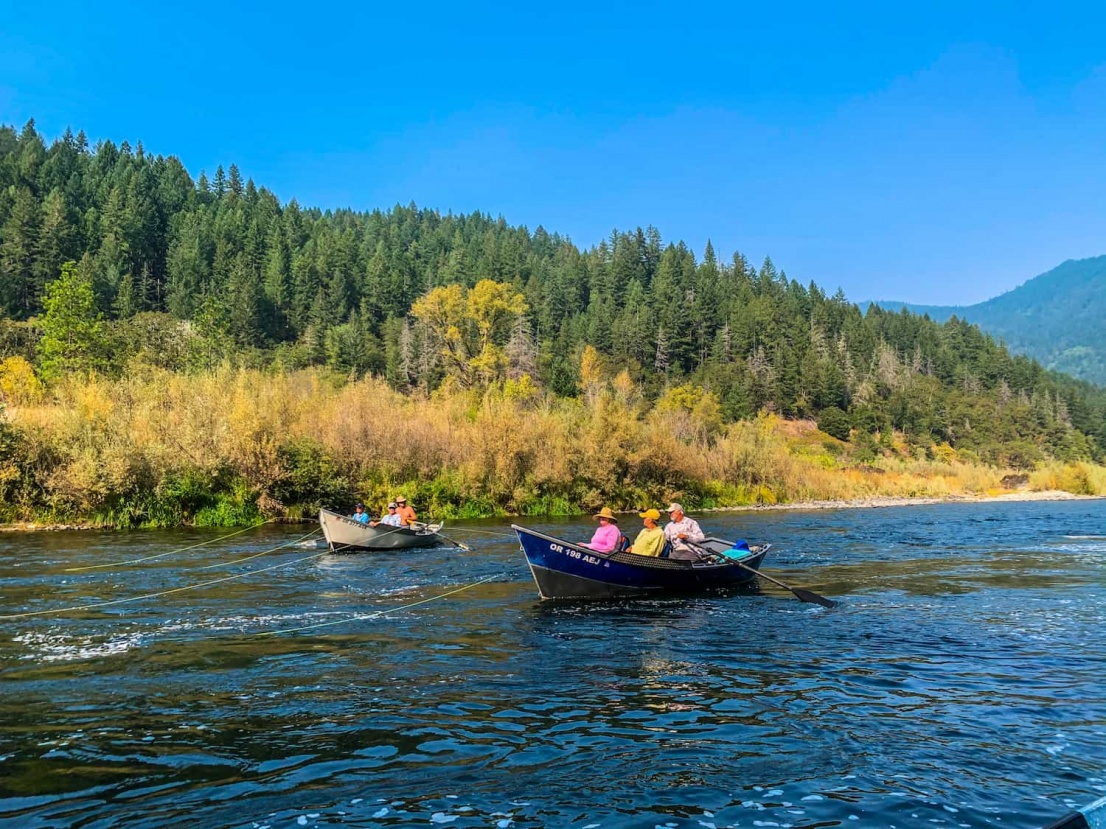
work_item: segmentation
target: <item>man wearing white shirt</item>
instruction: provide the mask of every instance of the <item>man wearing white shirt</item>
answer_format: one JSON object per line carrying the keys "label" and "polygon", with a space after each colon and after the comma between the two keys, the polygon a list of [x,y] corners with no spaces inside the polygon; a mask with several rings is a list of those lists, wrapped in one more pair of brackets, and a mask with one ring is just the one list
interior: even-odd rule
{"label": "man wearing white shirt", "polygon": [[371,526],[385,525],[395,527],[402,527],[401,519],[397,511],[397,504],[393,502],[387,505],[387,514],[382,517],[380,521],[373,522]]}
{"label": "man wearing white shirt", "polygon": [[694,561],[699,559],[699,555],[688,543],[697,544],[702,542],[705,537],[700,527],[696,521],[685,514],[681,505],[674,502],[668,505],[666,510],[670,515],[670,522],[665,526],[664,531],[665,538],[671,545],[672,549],[669,558]]}

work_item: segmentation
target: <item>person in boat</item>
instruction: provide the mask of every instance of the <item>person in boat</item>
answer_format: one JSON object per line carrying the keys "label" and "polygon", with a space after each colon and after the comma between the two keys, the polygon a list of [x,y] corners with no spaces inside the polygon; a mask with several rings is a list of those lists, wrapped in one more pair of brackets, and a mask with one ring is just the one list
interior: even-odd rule
{"label": "person in boat", "polygon": [[397,506],[397,512],[400,522],[400,526],[409,526],[417,522],[417,515],[414,509],[408,505],[406,498],[402,495],[394,499]]}
{"label": "person in boat", "polygon": [[604,507],[592,517],[600,522],[591,540],[582,546],[600,552],[612,552],[619,548],[621,541],[621,534],[617,525],[617,519],[609,507]]}
{"label": "person in boat", "polygon": [[351,518],[356,521],[365,524],[369,523],[369,516],[365,509],[364,504],[358,503],[355,508],[355,510]]}
{"label": "person in boat", "polygon": [[381,525],[389,526],[398,528],[402,526],[400,517],[397,511],[397,505],[394,501],[387,505],[387,513],[378,521],[370,521],[369,525],[375,527]]}
{"label": "person in boat", "polygon": [[644,556],[659,557],[663,551],[666,540],[664,532],[659,526],[660,512],[656,509],[651,508],[638,514],[643,519],[644,527],[638,534],[628,551],[635,554]]}
{"label": "person in boat", "polygon": [[670,521],[664,528],[665,539],[673,546],[669,558],[694,561],[699,559],[699,554],[691,545],[704,542],[705,536],[697,522],[685,514],[682,507],[679,503],[674,502],[669,504],[666,510],[670,515]]}

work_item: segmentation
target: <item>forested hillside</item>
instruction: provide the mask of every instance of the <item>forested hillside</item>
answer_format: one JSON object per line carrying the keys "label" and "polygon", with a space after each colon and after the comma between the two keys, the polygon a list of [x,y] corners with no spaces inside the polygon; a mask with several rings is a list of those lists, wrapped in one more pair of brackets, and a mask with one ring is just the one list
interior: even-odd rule
{"label": "forested hillside", "polygon": [[[0,128],[0,359],[9,358],[8,395],[15,384],[12,358],[23,357],[47,385],[76,370],[118,377],[137,364],[183,372],[207,370],[227,362],[260,369],[327,366],[352,376],[376,375],[406,394],[425,395],[445,383],[465,388],[523,378],[559,398],[586,393],[584,349],[590,345],[607,375],[623,370],[648,401],[679,386],[716,402],[722,422],[751,418],[761,411],[816,419],[825,431],[844,439],[887,442],[894,431],[920,450],[942,443],[990,462],[1026,466],[1051,455],[1062,459],[1099,458],[1106,443],[1106,399],[1100,389],[1049,373],[1031,359],[1012,356],[976,327],[958,319],[943,323],[872,307],[865,314],[843,297],[790,279],[767,259],[755,267],[738,252],[723,260],[709,245],[700,259],[682,243],[665,243],[655,228],[617,232],[589,250],[541,227],[531,230],[483,214],[447,215],[412,205],[361,213],[305,207],[280,200],[231,166],[193,180],[178,158],[147,154],[141,144],[102,142],[91,148],[83,134],[68,133],[48,145],[30,123],[21,130]],[[474,371],[478,354],[450,363],[451,322],[412,305],[440,286],[475,288],[484,280],[511,287],[523,300],[482,329],[479,310],[453,309],[498,356]],[[456,301],[491,302],[475,290]]]}
{"label": "forested hillside", "polygon": [[1101,385],[1106,385],[1106,281],[1106,255],[1080,260],[1070,260],[1012,290],[984,302],[969,306],[926,306],[884,301],[877,303],[883,308],[897,311],[904,307],[913,313],[927,315],[941,323],[955,316],[970,321],[1002,341],[1015,353],[1028,355],[1049,368]]}

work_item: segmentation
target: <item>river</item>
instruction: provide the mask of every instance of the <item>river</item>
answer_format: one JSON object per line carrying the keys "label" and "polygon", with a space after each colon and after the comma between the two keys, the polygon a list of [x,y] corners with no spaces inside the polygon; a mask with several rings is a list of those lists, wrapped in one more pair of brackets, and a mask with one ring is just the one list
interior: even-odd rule
{"label": "river", "polygon": [[[774,544],[765,571],[841,601],[834,611],[803,603],[771,584],[726,595],[599,604],[542,604],[506,521],[455,523],[446,531],[472,548],[352,555],[329,555],[300,539],[311,527],[267,526],[180,553],[92,570],[72,568],[155,556],[227,534],[225,530],[0,534],[0,597],[3,614],[75,609],[0,620],[0,827],[225,827],[376,826],[617,827],[1038,827],[1106,791],[1106,500],[1065,502],[955,504],[881,509],[714,513],[701,519],[708,532]],[[526,521],[544,532],[580,539],[591,530],[586,521]],[[87,605],[142,596],[149,597],[91,609]]]}

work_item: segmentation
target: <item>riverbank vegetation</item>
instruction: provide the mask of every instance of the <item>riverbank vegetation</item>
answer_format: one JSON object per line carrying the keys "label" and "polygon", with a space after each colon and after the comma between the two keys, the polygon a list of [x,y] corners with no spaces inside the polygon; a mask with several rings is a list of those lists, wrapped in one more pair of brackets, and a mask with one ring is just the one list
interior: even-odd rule
{"label": "riverbank vegetation", "polygon": [[305,209],[243,179],[235,167],[193,180],[177,159],[69,133],[48,146],[31,125],[0,132],[0,520],[89,520],[114,525],[239,522],[365,499],[376,505],[399,489],[436,516],[578,512],[598,506],[631,507],[678,498],[697,506],[894,495],[981,493],[1019,485],[1103,494],[1106,393],[1013,355],[974,326],[870,308],[863,313],[842,295],[791,280],[768,259],[755,268],[739,252],[723,262],[709,244],[700,259],[683,243],[664,244],[654,228],[617,233],[588,251],[540,227],[533,231],[481,214],[454,216],[412,206],[362,213]]}
{"label": "riverbank vegetation", "polygon": [[604,504],[623,509],[680,499],[697,508],[803,500],[995,494],[1017,488],[1060,489],[1086,494],[1106,494],[1106,469],[1084,461],[1046,462],[1027,472],[980,463],[975,453],[942,444],[921,448],[892,433],[873,441],[842,441],[818,430],[813,420],[786,420],[771,414],[725,424],[713,396],[690,386],[674,387],[652,404],[625,374],[595,379],[589,395],[561,399],[512,381],[427,398],[401,394],[377,377],[353,381],[322,368],[275,374],[229,367],[192,375],[138,367],[119,379],[69,377],[35,399],[29,393],[0,430],[0,519],[98,523],[112,526],[245,523],[262,517],[311,515],[320,504],[348,508],[358,497],[377,509],[399,491],[436,517],[471,517],[496,514],[572,514]]}

